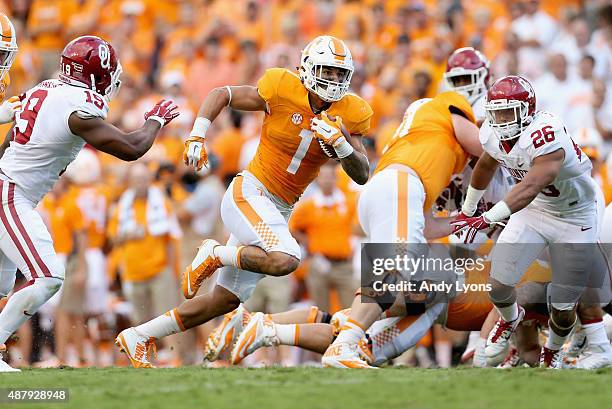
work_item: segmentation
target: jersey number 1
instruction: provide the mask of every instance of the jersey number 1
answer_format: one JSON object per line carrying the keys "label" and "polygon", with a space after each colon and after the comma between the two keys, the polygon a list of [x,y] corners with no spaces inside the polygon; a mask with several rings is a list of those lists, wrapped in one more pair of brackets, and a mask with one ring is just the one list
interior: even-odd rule
{"label": "jersey number 1", "polygon": [[300,143],[287,169],[288,173],[295,175],[298,169],[310,146],[311,142],[313,138],[313,132],[306,129],[302,129],[299,135],[301,139]]}
{"label": "jersey number 1", "polygon": [[35,122],[38,114],[44,101],[48,94],[47,90],[40,89],[33,92],[23,105],[24,109],[16,116],[16,123],[13,129],[13,140],[21,145],[25,144],[30,140]]}

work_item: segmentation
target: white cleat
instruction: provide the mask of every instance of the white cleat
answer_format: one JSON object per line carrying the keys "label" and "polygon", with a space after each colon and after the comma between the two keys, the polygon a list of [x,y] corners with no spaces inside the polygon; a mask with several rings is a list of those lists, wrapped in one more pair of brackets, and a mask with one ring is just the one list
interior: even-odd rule
{"label": "white cleat", "polygon": [[487,366],[495,367],[504,361],[509,351],[509,340],[524,317],[525,311],[520,305],[518,318],[510,322],[505,321],[501,318],[499,318],[489,335],[487,341],[485,348],[485,352],[487,359]]}
{"label": "white cleat", "polygon": [[223,265],[220,259],[214,255],[213,249],[221,244],[215,240],[211,239],[206,239],[201,244],[195,257],[190,265],[188,265],[182,276],[182,288],[183,294],[186,299],[190,299],[195,296],[204,281],[212,276],[219,267],[220,269]]}
{"label": "white cleat", "polygon": [[612,346],[606,344],[604,345],[589,345],[586,349],[583,356],[578,358],[573,368],[590,370],[593,369],[612,367]]}
{"label": "white cleat", "polygon": [[553,369],[563,369],[563,350],[552,350],[544,346],[541,349],[539,365],[541,367]]}
{"label": "white cleat", "polygon": [[280,341],[277,336],[274,324],[265,314],[258,312],[251,316],[250,320],[238,338],[231,354],[231,361],[234,365],[238,364],[247,356],[251,354],[258,349],[262,347],[279,345]]}
{"label": "white cleat", "polygon": [[361,358],[359,351],[360,348],[358,344],[351,344],[344,342],[340,342],[338,343],[334,343],[329,346],[322,358],[322,364],[324,367],[347,368],[378,369],[369,365],[365,360]]}
{"label": "white cleat", "polygon": [[338,311],[332,315],[330,322],[334,329],[334,334],[337,335],[348,320],[350,316],[351,310],[352,309],[349,308]]}
{"label": "white cleat", "polygon": [[11,367],[8,363],[3,360],[3,356],[6,352],[6,347],[4,344],[0,344],[0,372],[21,372],[21,370],[20,369]]}
{"label": "white cleat", "polygon": [[251,317],[251,315],[241,303],[238,308],[229,313],[224,315],[222,323],[214,329],[208,338],[206,344],[204,351],[204,360],[210,362],[216,361],[222,353],[233,345],[236,340],[240,335]]}
{"label": "white cleat", "polygon": [[125,353],[129,359],[133,367],[138,368],[155,368],[149,361],[149,355],[156,353],[156,346],[153,338],[148,338],[142,335],[138,334],[134,328],[129,328],[122,331],[115,340],[115,343],[118,347],[120,351]]}
{"label": "white cleat", "polygon": [[571,338],[571,341],[565,352],[565,357],[568,359],[576,358],[580,356],[584,351],[587,345],[587,341],[585,331],[578,327],[573,334]]}

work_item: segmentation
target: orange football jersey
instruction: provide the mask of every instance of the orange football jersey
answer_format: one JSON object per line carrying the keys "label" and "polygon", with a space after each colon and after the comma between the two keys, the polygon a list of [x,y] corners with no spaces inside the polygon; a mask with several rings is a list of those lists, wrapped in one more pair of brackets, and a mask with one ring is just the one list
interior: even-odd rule
{"label": "orange football jersey", "polygon": [[449,91],[439,94],[432,99],[424,99],[416,101],[408,108],[402,122],[391,139],[385,147],[377,167],[375,173],[393,164],[400,164],[408,166],[417,173],[424,186],[426,194],[425,209],[429,209],[443,190],[449,183],[452,175],[461,172],[467,161],[468,155],[456,139],[451,117],[451,107],[460,110],[472,123],[477,124],[471,106],[465,98],[456,92]]}
{"label": "orange football jersey", "polygon": [[74,186],[71,190],[70,194],[73,198],[74,203],[78,206],[83,218],[83,223],[87,233],[88,243],[87,241],[88,248],[102,248],[106,240],[106,234],[107,212],[109,200],[109,195],[101,187],[78,187]]}
{"label": "orange football jersey", "polygon": [[[263,122],[260,142],[256,154],[247,169],[257,177],[271,193],[292,204],[297,201],[305,189],[317,175],[321,165],[329,159],[322,151],[310,128],[310,121],[315,116],[311,110],[308,98],[308,92],[297,75],[288,70],[280,68],[273,68],[267,70],[257,84],[259,94],[267,102],[268,110]],[[339,101],[333,103],[327,111],[329,115],[340,116],[349,133],[356,135],[364,135],[369,129],[372,110],[366,101],[355,95],[348,93]]]}

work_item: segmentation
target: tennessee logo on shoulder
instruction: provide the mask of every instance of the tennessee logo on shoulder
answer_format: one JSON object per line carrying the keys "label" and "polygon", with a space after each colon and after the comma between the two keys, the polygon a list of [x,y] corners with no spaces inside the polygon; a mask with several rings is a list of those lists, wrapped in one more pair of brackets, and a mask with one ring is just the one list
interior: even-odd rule
{"label": "tennessee logo on shoulder", "polygon": [[294,125],[300,125],[303,121],[303,117],[299,112],[298,114],[297,112],[293,114],[291,119]]}

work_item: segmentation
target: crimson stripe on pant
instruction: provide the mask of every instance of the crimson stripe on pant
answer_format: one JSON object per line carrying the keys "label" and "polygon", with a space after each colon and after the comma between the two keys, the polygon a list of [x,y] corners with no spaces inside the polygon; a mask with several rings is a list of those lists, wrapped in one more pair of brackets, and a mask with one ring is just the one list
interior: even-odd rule
{"label": "crimson stripe on pant", "polygon": [[34,245],[20,219],[17,213],[14,203],[14,195],[15,183],[9,183],[8,192],[8,203],[9,209],[14,221],[18,228],[18,229],[26,243],[38,266],[45,276],[49,277],[53,276],[50,271],[45,264],[42,259],[39,255]]}
{"label": "crimson stripe on pant", "polygon": [[[30,271],[32,278],[38,278],[38,274],[36,272],[33,265],[29,259],[24,249],[18,239],[9,222],[5,210],[4,203],[1,203],[0,204],[0,219],[5,227],[11,239],[17,248],[21,256],[25,261]],[[4,188],[4,184],[9,182],[4,181],[0,179],[0,202],[2,201],[2,199]]]}

